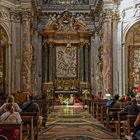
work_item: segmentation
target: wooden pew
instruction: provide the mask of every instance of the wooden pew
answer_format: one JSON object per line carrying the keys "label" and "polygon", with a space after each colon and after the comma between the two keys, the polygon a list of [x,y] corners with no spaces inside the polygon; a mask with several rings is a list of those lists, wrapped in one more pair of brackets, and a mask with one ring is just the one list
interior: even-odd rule
{"label": "wooden pew", "polygon": [[19,131],[19,140],[23,140],[22,135],[22,123],[15,123],[3,122],[5,123],[1,122],[0,123],[0,129],[18,129]]}
{"label": "wooden pew", "polygon": [[101,121],[102,114],[101,107],[102,106],[106,106],[106,101],[102,100],[104,101],[101,101],[97,102],[96,109],[96,116],[99,121]]}
{"label": "wooden pew", "polygon": [[118,112],[118,119],[119,120],[115,121],[115,128],[117,137],[120,138],[121,137],[122,127],[123,123],[127,120],[127,115],[129,114],[123,111],[119,111],[121,112]]}
{"label": "wooden pew", "polygon": [[87,101],[88,111],[90,115],[92,113],[92,109],[91,104],[92,100],[88,99],[90,100]]}
{"label": "wooden pew", "polygon": [[106,123],[107,111],[107,106],[106,105],[102,105],[101,108],[101,123],[103,123],[106,127]]}
{"label": "wooden pew", "polygon": [[96,114],[97,116],[96,110],[97,112],[97,105],[98,101],[96,101],[92,100],[91,103],[91,113],[95,119],[97,117]]}
{"label": "wooden pew", "polygon": [[34,100],[34,102],[36,102],[42,110],[42,114],[45,119],[45,122],[47,120],[48,116],[49,113],[52,112],[54,106],[53,105],[53,100],[51,99],[42,99],[38,100]]}
{"label": "wooden pew", "polygon": [[134,123],[137,117],[137,115],[127,115],[127,120],[126,124],[123,125],[123,129],[125,133],[125,135],[131,135],[131,132],[134,132]]}
{"label": "wooden pew", "polygon": [[115,121],[119,120],[118,119],[118,112],[122,110],[122,108],[111,108],[107,107],[107,112],[106,121],[107,127],[111,129],[115,129]]}
{"label": "wooden pew", "polygon": [[23,123],[23,131],[27,131],[25,132],[30,131],[31,133],[31,140],[34,140],[34,129],[35,131],[33,120],[34,116],[22,116],[21,114],[21,116]]}
{"label": "wooden pew", "polygon": [[[33,118],[33,128],[30,129],[33,130],[32,133],[35,134],[33,131],[35,131],[36,128],[36,134],[38,138],[39,129],[40,129],[38,125],[38,120],[38,116],[40,116],[40,112],[22,112],[21,115],[22,119],[24,119],[23,122],[25,123],[26,120],[26,124],[30,123],[31,125],[32,121],[31,123],[31,118]],[[34,123],[34,119],[35,115],[37,118],[36,122],[37,121],[36,123]],[[34,137],[32,137],[32,140],[34,140]],[[28,118],[29,116],[30,118],[29,120]],[[23,118],[27,118],[28,119],[25,119]],[[40,127],[42,127],[41,125]],[[34,135],[33,134],[33,136],[34,136]]]}

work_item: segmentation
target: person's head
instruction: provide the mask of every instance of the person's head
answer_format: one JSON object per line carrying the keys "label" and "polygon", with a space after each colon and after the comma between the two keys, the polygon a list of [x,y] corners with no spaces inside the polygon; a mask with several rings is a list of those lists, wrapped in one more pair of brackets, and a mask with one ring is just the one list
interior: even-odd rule
{"label": "person's head", "polygon": [[117,100],[115,101],[119,100],[119,95],[117,93],[114,97],[114,100]]}
{"label": "person's head", "polygon": [[132,105],[137,105],[137,100],[136,99],[132,99]]}
{"label": "person's head", "polygon": [[33,100],[33,96],[29,94],[27,94],[27,100],[31,100],[32,101]]}
{"label": "person's head", "polygon": [[14,96],[13,95],[9,95],[7,98],[7,103],[14,103]]}
{"label": "person's head", "polygon": [[13,104],[11,103],[7,103],[6,106],[6,110],[10,112],[11,113],[15,112],[14,111]]}

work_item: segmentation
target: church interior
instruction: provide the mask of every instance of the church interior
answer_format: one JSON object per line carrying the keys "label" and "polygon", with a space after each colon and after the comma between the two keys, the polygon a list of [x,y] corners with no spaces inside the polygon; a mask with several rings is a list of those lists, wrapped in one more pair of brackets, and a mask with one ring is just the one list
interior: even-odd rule
{"label": "church interior", "polygon": [[[140,106],[140,33],[140,0],[0,0],[0,116],[0,140],[65,140],[129,140],[128,136],[135,134],[135,127],[133,124],[138,116],[130,114],[124,111],[126,106],[134,103],[134,98],[137,102],[137,105]],[[5,103],[10,104],[6,100],[12,94],[15,103],[22,109],[23,103],[27,101],[28,96],[33,97],[33,103],[37,103],[39,107],[39,111],[36,115],[42,117],[41,126],[34,123],[35,120],[33,112],[19,112],[22,122],[18,124],[16,123],[3,122],[1,118],[3,113],[2,106]],[[18,129],[18,134],[15,139],[3,138],[2,130],[10,131],[9,130]],[[117,107],[111,107],[106,104],[112,98],[114,106],[114,99],[121,106]],[[117,94],[120,100],[115,99]]]}

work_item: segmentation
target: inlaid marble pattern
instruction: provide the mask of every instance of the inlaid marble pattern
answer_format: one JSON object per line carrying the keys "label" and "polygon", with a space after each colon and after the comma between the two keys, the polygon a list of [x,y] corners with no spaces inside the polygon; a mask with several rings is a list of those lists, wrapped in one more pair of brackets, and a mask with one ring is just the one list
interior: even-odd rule
{"label": "inlaid marble pattern", "polygon": [[115,135],[108,131],[107,131],[105,127],[98,121],[94,118],[82,107],[64,106],[58,107],[55,107],[55,111],[51,114],[50,115],[46,123],[46,130],[43,134],[39,139],[42,140],[46,140],[44,139],[51,140],[114,140],[114,139],[116,140],[114,136]]}

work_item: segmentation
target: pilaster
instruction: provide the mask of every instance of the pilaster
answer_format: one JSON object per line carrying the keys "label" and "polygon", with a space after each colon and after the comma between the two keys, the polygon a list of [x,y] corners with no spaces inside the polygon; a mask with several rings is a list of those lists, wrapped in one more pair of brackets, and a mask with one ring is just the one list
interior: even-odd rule
{"label": "pilaster", "polygon": [[22,65],[21,80],[22,84],[21,82],[21,87],[22,91],[26,92],[30,92],[31,90],[31,73],[32,57],[32,51],[30,34],[30,18],[31,14],[30,11],[26,10],[23,10],[22,13]]}
{"label": "pilaster", "polygon": [[104,89],[104,93],[110,93],[112,96],[113,92],[113,64],[112,60],[113,56],[112,51],[113,48],[112,43],[113,39],[112,41],[112,22],[113,12],[110,10],[105,10],[105,17],[103,25],[104,34],[103,35],[103,73],[102,71],[103,75],[103,81]]}

